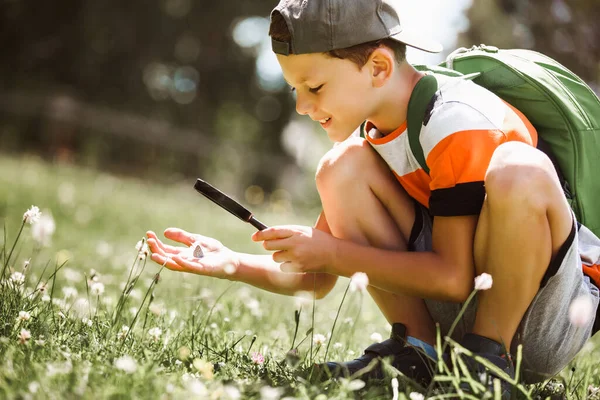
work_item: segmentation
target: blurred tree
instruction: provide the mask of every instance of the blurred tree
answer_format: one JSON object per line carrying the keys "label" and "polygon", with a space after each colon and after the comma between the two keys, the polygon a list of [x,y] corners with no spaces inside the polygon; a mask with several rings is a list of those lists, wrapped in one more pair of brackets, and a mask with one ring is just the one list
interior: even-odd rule
{"label": "blurred tree", "polygon": [[0,143],[9,143],[3,133],[17,130],[17,140],[12,136],[13,147],[46,152],[51,155],[86,162],[87,156],[100,168],[116,168],[136,172],[159,168],[188,176],[197,175],[210,168],[230,168],[231,177],[246,184],[253,182],[269,189],[274,185],[277,171],[292,159],[284,155],[279,137],[293,110],[289,93],[282,91],[268,92],[260,88],[256,80],[254,55],[240,50],[231,37],[232,27],[239,19],[256,15],[267,17],[275,2],[263,0],[233,1],[186,0],[126,1],[63,0],[49,3],[30,0],[13,0],[0,4],[0,108],[2,129]]}
{"label": "blurred tree", "polygon": [[474,0],[467,15],[470,22],[470,28],[459,37],[459,44],[466,47],[476,44],[484,43],[502,48],[531,48],[555,59],[578,75],[595,89],[597,93],[600,92],[600,22],[600,4],[598,0]]}

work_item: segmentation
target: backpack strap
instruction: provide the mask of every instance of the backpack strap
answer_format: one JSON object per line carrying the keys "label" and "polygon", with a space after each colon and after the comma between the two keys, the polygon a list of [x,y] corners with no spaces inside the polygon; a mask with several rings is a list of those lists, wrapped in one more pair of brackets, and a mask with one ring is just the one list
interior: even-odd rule
{"label": "backpack strap", "polygon": [[411,94],[408,105],[407,114],[407,131],[409,143],[412,152],[419,164],[428,175],[430,170],[427,165],[422,147],[420,143],[420,132],[425,115],[426,110],[434,95],[438,88],[438,82],[434,75],[429,74],[422,77],[417,83]]}
{"label": "backpack strap", "polygon": [[[407,131],[410,147],[413,154],[419,164],[428,175],[429,173],[429,167],[427,166],[423,150],[420,141],[420,131],[422,126],[426,111],[439,87],[438,79],[432,74],[427,74],[418,81],[410,97],[407,109]],[[472,80],[480,76],[480,72],[461,75],[453,75],[454,71],[444,70],[442,73],[448,76],[452,76],[467,80]]]}

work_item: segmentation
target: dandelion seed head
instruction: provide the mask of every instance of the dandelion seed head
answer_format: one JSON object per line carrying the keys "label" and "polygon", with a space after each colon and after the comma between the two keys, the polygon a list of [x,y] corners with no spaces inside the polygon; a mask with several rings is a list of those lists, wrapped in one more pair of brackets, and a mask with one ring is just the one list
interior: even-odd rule
{"label": "dandelion seed head", "polygon": [[23,216],[23,222],[31,224],[38,222],[41,216],[41,212],[37,206],[32,205],[31,208],[26,211]]}
{"label": "dandelion seed head", "polygon": [[487,273],[482,273],[482,274],[476,277],[475,280],[474,287],[475,285],[475,290],[487,290],[491,288],[493,283],[493,280],[491,275]]}
{"label": "dandelion seed head", "polygon": [[90,288],[91,291],[93,295],[98,296],[102,295],[105,291],[105,287],[103,283],[99,282],[93,282]]}
{"label": "dandelion seed head", "polygon": [[76,297],[78,294],[78,293],[77,289],[73,287],[68,286],[62,288],[62,292],[65,299],[68,299]]}
{"label": "dandelion seed head", "polygon": [[363,272],[357,272],[352,275],[350,285],[350,290],[354,292],[359,291],[357,292],[362,292],[366,291],[367,287],[368,287],[369,281],[367,274]]}
{"label": "dandelion seed head", "polygon": [[48,295],[46,294],[42,296],[41,300],[46,303],[51,301],[51,297]]}
{"label": "dandelion seed head", "polygon": [[339,342],[335,342],[337,343],[334,343],[333,348],[337,350],[341,349],[343,348],[343,344]]}

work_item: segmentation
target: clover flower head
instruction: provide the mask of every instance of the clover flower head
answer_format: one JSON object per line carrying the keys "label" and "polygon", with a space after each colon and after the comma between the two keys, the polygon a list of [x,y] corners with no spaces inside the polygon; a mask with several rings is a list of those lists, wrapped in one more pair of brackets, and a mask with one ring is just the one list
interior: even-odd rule
{"label": "clover flower head", "polygon": [[325,336],[321,334],[316,334],[313,336],[313,340],[314,344],[319,346],[324,344],[326,341],[327,340]]}
{"label": "clover flower head", "polygon": [[133,374],[137,369],[137,362],[130,356],[126,355],[119,358],[114,361],[114,366],[118,369],[128,374]]}
{"label": "clover flower head", "polygon": [[257,352],[253,352],[251,356],[252,361],[254,364],[261,365],[263,364],[265,360],[263,355],[261,353]]}
{"label": "clover flower head", "polygon": [[128,326],[124,325],[123,325],[121,329],[118,333],[117,336],[119,340],[124,340],[126,337],[128,333],[130,328]]}
{"label": "clover flower head", "polygon": [[153,341],[159,341],[162,334],[162,330],[158,327],[153,327],[155,328],[151,328],[148,332],[148,334]]}
{"label": "clover flower head", "polygon": [[31,316],[29,312],[25,311],[20,311],[17,320],[18,322],[23,321],[27,321],[31,319]]}
{"label": "clover flower head", "polygon": [[360,292],[364,292],[367,288],[369,281],[367,274],[363,272],[357,272],[352,275],[350,285],[350,290],[354,292],[358,291]]}
{"label": "clover flower head", "polygon": [[31,205],[31,208],[26,211],[23,216],[23,222],[26,223],[33,224],[39,221],[41,214],[40,209],[36,206]]}
{"label": "clover flower head", "polygon": [[18,336],[18,340],[20,344],[26,344],[29,340],[31,338],[31,334],[29,330],[23,329],[22,328]]}
{"label": "clover flower head", "polygon": [[476,277],[475,280],[474,286],[477,291],[483,290],[487,290],[491,288],[493,283],[493,280],[491,275],[487,273],[482,273],[482,274]]}

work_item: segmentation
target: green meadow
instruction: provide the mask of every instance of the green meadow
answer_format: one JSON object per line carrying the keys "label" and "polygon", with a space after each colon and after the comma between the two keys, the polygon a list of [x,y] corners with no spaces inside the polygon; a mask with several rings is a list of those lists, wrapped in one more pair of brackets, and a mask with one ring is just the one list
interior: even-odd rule
{"label": "green meadow", "polygon": [[[479,398],[460,392],[461,381],[476,385],[477,377],[462,376],[443,370],[438,373],[436,386],[421,388],[389,369],[389,379],[375,383],[352,379],[317,381],[311,375],[311,365],[328,360],[349,360],[359,355],[366,346],[388,336],[390,327],[367,294],[347,290],[349,280],[342,278],[328,298],[316,301],[273,294],[236,282],[169,271],[145,258],[141,241],[148,229],[160,234],[170,226],[216,238],[235,251],[263,253],[262,247],[249,239],[254,230],[197,194],[192,181],[158,182],[111,175],[68,165],[49,164],[36,158],[0,156],[0,264],[4,279],[0,284],[0,398],[7,399],[191,399],[360,399]],[[593,339],[567,368],[554,378],[537,385],[515,385],[515,398],[600,398],[599,348]],[[312,224],[316,216],[297,208],[291,198],[284,206],[268,200],[252,209],[264,224]],[[42,212],[43,227],[22,223],[25,211],[36,205]],[[399,381],[397,394],[392,384]]]}

